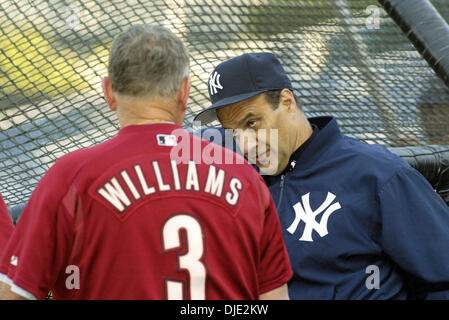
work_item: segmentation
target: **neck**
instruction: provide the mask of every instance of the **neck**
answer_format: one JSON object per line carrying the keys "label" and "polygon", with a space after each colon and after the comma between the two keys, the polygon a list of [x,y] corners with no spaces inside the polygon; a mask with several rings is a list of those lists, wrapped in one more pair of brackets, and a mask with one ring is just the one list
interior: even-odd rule
{"label": "neck", "polygon": [[131,125],[139,125],[159,123],[170,123],[181,124],[183,120],[177,113],[178,107],[173,101],[165,100],[167,101],[147,101],[136,100],[132,101],[124,101],[119,104],[117,108],[117,114],[121,128]]}
{"label": "neck", "polygon": [[163,119],[151,118],[148,119],[142,118],[138,119],[120,119],[119,121],[121,129],[122,128],[131,125],[143,125],[148,124],[163,123],[167,123],[176,124],[176,122],[175,121],[171,121],[167,119]]}
{"label": "neck", "polygon": [[297,133],[295,146],[293,150],[293,151],[296,150],[309,139],[313,132],[313,129],[309,122],[304,115],[304,114],[301,113],[300,118],[300,123],[297,127]]}

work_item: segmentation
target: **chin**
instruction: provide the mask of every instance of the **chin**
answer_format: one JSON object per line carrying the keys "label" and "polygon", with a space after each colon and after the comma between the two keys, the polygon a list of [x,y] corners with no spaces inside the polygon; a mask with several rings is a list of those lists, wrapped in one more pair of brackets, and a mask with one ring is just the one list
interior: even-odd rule
{"label": "chin", "polygon": [[271,164],[271,162],[267,165],[265,165],[257,164],[258,167],[261,175],[268,175],[273,176],[277,175],[283,171],[281,169],[280,171],[277,165],[278,164]]}

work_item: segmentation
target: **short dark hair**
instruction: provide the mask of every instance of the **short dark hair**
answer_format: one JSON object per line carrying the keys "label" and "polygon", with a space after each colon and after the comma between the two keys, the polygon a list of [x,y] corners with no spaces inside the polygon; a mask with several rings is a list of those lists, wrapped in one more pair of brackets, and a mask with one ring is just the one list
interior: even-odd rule
{"label": "short dark hair", "polygon": [[[270,90],[272,91],[268,91],[264,92],[264,95],[267,102],[271,105],[273,109],[277,109],[277,108],[279,105],[280,95],[282,90]],[[301,108],[299,104],[299,98],[293,93],[294,98],[297,106],[300,110]]]}

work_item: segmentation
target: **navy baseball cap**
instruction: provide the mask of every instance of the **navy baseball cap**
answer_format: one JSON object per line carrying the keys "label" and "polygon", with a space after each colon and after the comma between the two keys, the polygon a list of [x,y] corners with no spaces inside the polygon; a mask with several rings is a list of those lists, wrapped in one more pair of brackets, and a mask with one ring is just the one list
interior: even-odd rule
{"label": "navy baseball cap", "polygon": [[247,53],[230,59],[219,64],[210,75],[208,83],[208,89],[210,98],[212,105],[195,116],[194,120],[206,124],[218,119],[215,110],[253,97],[266,91],[288,89],[293,90],[291,83],[278,59],[274,54],[267,52],[261,52],[259,53]]}

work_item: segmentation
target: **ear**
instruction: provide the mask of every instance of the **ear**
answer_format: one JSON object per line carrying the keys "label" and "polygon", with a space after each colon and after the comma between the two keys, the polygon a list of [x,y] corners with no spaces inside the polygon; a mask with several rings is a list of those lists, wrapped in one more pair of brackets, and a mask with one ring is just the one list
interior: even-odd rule
{"label": "ear", "polygon": [[191,86],[190,77],[187,77],[182,81],[178,95],[178,100],[180,103],[182,110],[182,112],[186,112],[187,108],[187,103],[189,96]]}
{"label": "ear", "polygon": [[102,81],[102,88],[104,96],[111,110],[116,111],[117,107],[117,102],[111,87],[110,81],[109,77],[104,77]]}
{"label": "ear", "polygon": [[279,105],[284,107],[283,108],[289,113],[295,111],[297,107],[296,105],[296,101],[294,97],[294,94],[288,89],[283,89],[281,92],[279,100]]}

